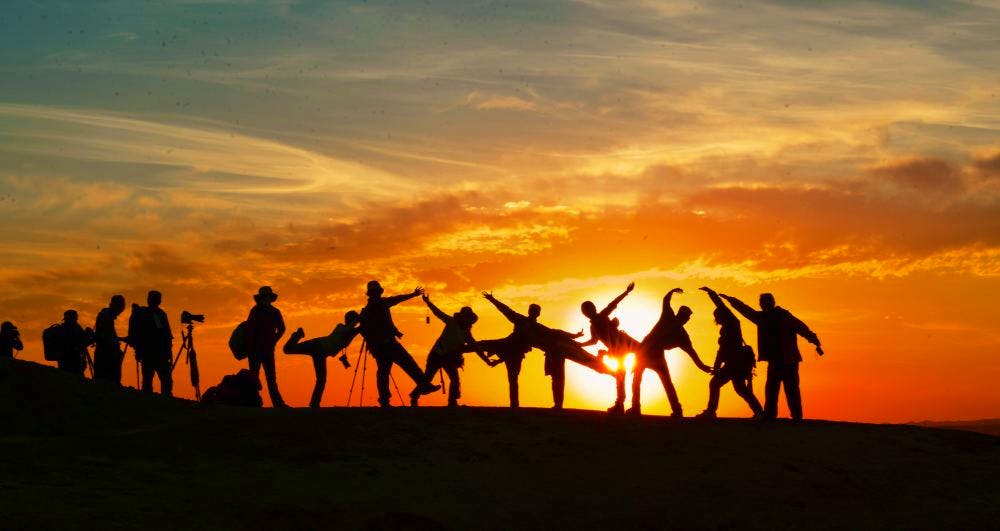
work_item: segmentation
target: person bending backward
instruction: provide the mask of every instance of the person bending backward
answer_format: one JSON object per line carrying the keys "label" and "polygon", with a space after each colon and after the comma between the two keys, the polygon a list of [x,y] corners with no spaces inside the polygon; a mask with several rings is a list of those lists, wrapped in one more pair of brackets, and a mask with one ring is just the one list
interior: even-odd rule
{"label": "person bending backward", "polygon": [[818,336],[809,329],[807,325],[783,308],[776,306],[774,296],[769,293],[764,293],[759,296],[760,310],[756,310],[734,297],[723,294],[719,295],[731,304],[733,308],[758,327],[758,359],[768,363],[765,391],[764,419],[769,420],[777,417],[777,401],[781,386],[785,386],[785,395],[791,416],[794,420],[801,420],[803,415],[799,382],[799,363],[803,360],[798,348],[797,337],[801,336],[816,347],[818,355],[824,355]]}
{"label": "person bending backward", "polygon": [[124,356],[120,343],[126,339],[118,336],[115,326],[115,321],[124,311],[126,304],[124,296],[115,294],[111,299],[108,307],[101,310],[98,314],[94,328],[95,338],[94,363],[94,379],[108,381],[120,386],[122,374],[122,364]]}
{"label": "person bending backward", "polygon": [[153,290],[147,294],[147,308],[133,304],[133,309],[129,322],[129,337],[141,367],[142,384],[140,389],[144,393],[152,393],[153,377],[158,377],[160,381],[161,395],[172,396],[172,352],[173,338],[166,312],[161,308],[162,296],[160,292]]}
{"label": "person bending backward", "polygon": [[575,334],[547,327],[537,322],[537,318],[541,310],[539,306],[534,304],[529,307],[529,315],[526,316],[513,311],[510,307],[499,301],[488,292],[483,292],[484,297],[494,305],[510,321],[514,324],[516,329],[518,325],[524,327],[526,340],[530,346],[542,350],[545,356],[545,374],[551,377],[554,409],[562,409],[564,400],[565,380],[565,361],[569,359],[601,373],[610,374],[610,370],[596,357],[587,352],[575,339],[582,336],[582,332]]}
{"label": "person bending backward", "polygon": [[581,311],[590,321],[590,339],[580,344],[587,347],[601,341],[607,349],[607,356],[618,361],[618,368],[614,375],[616,382],[616,402],[607,410],[611,413],[619,414],[624,413],[625,387],[625,375],[624,358],[627,353],[637,353],[639,349],[639,342],[618,328],[618,319],[610,319],[610,314],[616,309],[618,304],[634,289],[634,283],[630,283],[624,292],[609,303],[605,308],[598,312],[593,302],[587,301],[581,305]]}
{"label": "person bending backward", "polygon": [[378,401],[381,407],[390,407],[391,394],[389,384],[393,364],[399,365],[416,384],[413,394],[421,395],[431,393],[441,388],[431,383],[412,357],[398,341],[402,334],[393,323],[390,311],[391,307],[422,294],[422,288],[418,287],[411,293],[386,297],[382,296],[384,290],[378,281],[372,280],[367,285],[368,304],[360,312],[361,333],[377,365],[376,381],[378,392]]}
{"label": "person bending backward", "polygon": [[310,407],[315,408],[319,407],[325,387],[327,375],[326,359],[346,349],[360,331],[358,326],[359,314],[354,311],[350,311],[345,314],[344,323],[338,324],[328,336],[302,341],[305,335],[304,330],[300,328],[293,332],[283,347],[283,353],[288,354],[302,354],[311,356],[316,377],[316,381],[310,400]]}
{"label": "person bending backward", "polygon": [[725,304],[715,291],[707,287],[702,287],[701,290],[706,292],[716,307],[713,314],[716,322],[721,328],[718,341],[719,347],[713,367],[713,376],[709,383],[709,398],[707,408],[697,417],[704,418],[715,418],[721,389],[726,383],[731,382],[736,393],[745,400],[753,412],[755,418],[762,418],[763,408],[749,386],[753,376],[754,361],[752,349],[745,345],[739,320]]}
{"label": "person bending backward", "polygon": [[279,296],[268,286],[262,286],[254,297],[255,305],[250,311],[246,320],[247,326],[247,339],[249,368],[258,379],[261,368],[264,370],[267,389],[273,407],[280,408],[287,407],[280,393],[277,382],[275,356],[275,348],[286,329],[281,312],[273,304]]}
{"label": "person bending backward", "polygon": [[[509,404],[511,408],[519,408],[519,385],[518,381],[523,361],[527,353],[532,350],[529,334],[530,323],[536,322],[541,310],[537,304],[530,304],[528,311],[527,319],[512,321],[514,326],[513,331],[507,336],[503,338],[477,341],[474,346],[466,347],[462,352],[485,352],[487,356],[486,361],[492,368],[501,363],[505,365],[509,387]],[[496,356],[497,360],[492,360],[492,356]]]}
{"label": "person bending backward", "polygon": [[[448,315],[431,302],[428,296],[424,294],[422,299],[434,315],[446,325],[429,353],[425,370],[425,374],[429,381],[433,381],[436,374],[442,370],[447,374],[449,379],[448,400],[448,407],[457,407],[461,395],[459,369],[464,366],[464,350],[468,348],[476,349],[476,342],[471,333],[471,327],[478,321],[478,317],[468,305],[453,315]],[[411,393],[410,397],[412,406],[418,405],[419,394]],[[477,354],[488,364],[493,364],[482,351],[476,350]]]}
{"label": "person bending backward", "polygon": [[670,376],[668,367],[663,352],[670,349],[679,348],[689,355],[696,365],[708,374],[712,369],[702,362],[692,345],[684,326],[690,319],[692,312],[687,306],[681,306],[675,315],[670,302],[674,293],[684,293],[681,288],[673,288],[664,297],[660,318],[641,343],[632,378],[632,407],[626,412],[635,415],[641,414],[641,379],[645,370],[650,369],[657,373],[663,385],[672,409],[672,417],[679,418],[683,417],[682,408]]}

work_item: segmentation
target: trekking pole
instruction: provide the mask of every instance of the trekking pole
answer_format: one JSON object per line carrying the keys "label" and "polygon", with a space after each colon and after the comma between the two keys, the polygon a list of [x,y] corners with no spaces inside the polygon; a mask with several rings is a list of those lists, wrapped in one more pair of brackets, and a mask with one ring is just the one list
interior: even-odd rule
{"label": "trekking pole", "polygon": [[93,361],[88,350],[85,348],[84,352],[85,354],[86,362],[91,372],[91,379],[94,379],[95,374]]}
{"label": "trekking pole", "polygon": [[398,387],[394,378],[390,371],[390,379],[392,383],[395,388],[396,392],[402,406],[405,406],[406,404]]}
{"label": "trekking pole", "polygon": [[[363,361],[362,373],[361,386],[361,393],[359,401],[359,407],[363,406],[363,401],[365,386],[367,363],[368,357],[366,351]],[[363,343],[362,348],[366,347]]]}
{"label": "trekking pole", "polygon": [[[349,391],[349,395],[347,403],[347,407],[350,407],[352,399],[358,372],[361,367],[362,359],[364,353],[365,343],[363,339],[360,348],[359,348],[357,360],[355,364],[355,368],[351,384]],[[346,346],[344,350],[346,356]]]}

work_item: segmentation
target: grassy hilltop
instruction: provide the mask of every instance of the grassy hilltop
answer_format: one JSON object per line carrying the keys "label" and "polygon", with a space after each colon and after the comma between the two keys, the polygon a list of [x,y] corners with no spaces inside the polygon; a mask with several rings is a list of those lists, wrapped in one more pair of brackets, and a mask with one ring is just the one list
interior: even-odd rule
{"label": "grassy hilltop", "polygon": [[128,528],[165,529],[764,529],[790,528],[829,529],[1000,529],[1000,438],[969,432],[905,426],[822,422],[758,424],[740,420],[672,422],[662,418],[612,418],[594,412],[465,408],[456,411],[434,408],[406,409],[244,410],[143,396],[66,376],[51,368],[23,362],[1,362],[0,373],[0,527],[5,529]]}

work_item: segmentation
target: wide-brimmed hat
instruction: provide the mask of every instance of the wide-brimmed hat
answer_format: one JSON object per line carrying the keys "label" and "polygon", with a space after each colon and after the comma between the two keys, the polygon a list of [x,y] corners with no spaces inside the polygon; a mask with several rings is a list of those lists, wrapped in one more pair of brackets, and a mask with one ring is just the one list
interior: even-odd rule
{"label": "wide-brimmed hat", "polygon": [[478,316],[474,312],[471,307],[466,306],[461,308],[459,312],[455,315],[458,317],[465,323],[470,326],[474,324],[478,321]]}
{"label": "wide-brimmed hat", "polygon": [[254,299],[259,302],[265,300],[270,302],[274,302],[278,299],[278,295],[274,292],[270,286],[264,286],[258,289],[258,293],[254,295]]}
{"label": "wide-brimmed hat", "polygon": [[370,296],[376,294],[380,295],[385,291],[377,280],[372,280],[367,283],[366,290],[366,295]]}

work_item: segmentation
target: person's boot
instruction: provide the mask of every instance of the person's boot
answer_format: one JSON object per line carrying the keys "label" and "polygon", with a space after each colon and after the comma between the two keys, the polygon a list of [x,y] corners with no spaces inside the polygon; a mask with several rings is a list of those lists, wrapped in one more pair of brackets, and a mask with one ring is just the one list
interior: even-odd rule
{"label": "person's boot", "polygon": [[409,396],[410,398],[410,406],[413,407],[418,407],[418,401],[420,396],[420,392],[419,394],[416,389],[412,391],[411,392]]}
{"label": "person's boot", "polygon": [[624,404],[617,402],[613,405],[607,409],[608,413],[612,415],[624,415],[625,413]]}
{"label": "person's boot", "polygon": [[694,416],[697,419],[702,419],[709,420],[716,419],[717,415],[715,411],[711,411],[706,409],[706,410]]}
{"label": "person's boot", "polygon": [[625,414],[629,416],[633,416],[638,417],[642,415],[641,410],[641,409],[638,405],[634,405],[627,410],[626,409]]}
{"label": "person's boot", "polygon": [[674,419],[683,419],[684,417],[682,410],[674,410],[669,417],[669,418]]}
{"label": "person's boot", "polygon": [[428,394],[433,393],[441,389],[441,386],[429,382],[425,382],[418,385],[414,392],[420,395],[424,395]]}
{"label": "person's boot", "polygon": [[294,342],[298,342],[305,337],[305,333],[303,328],[299,327],[290,335],[290,339]]}

